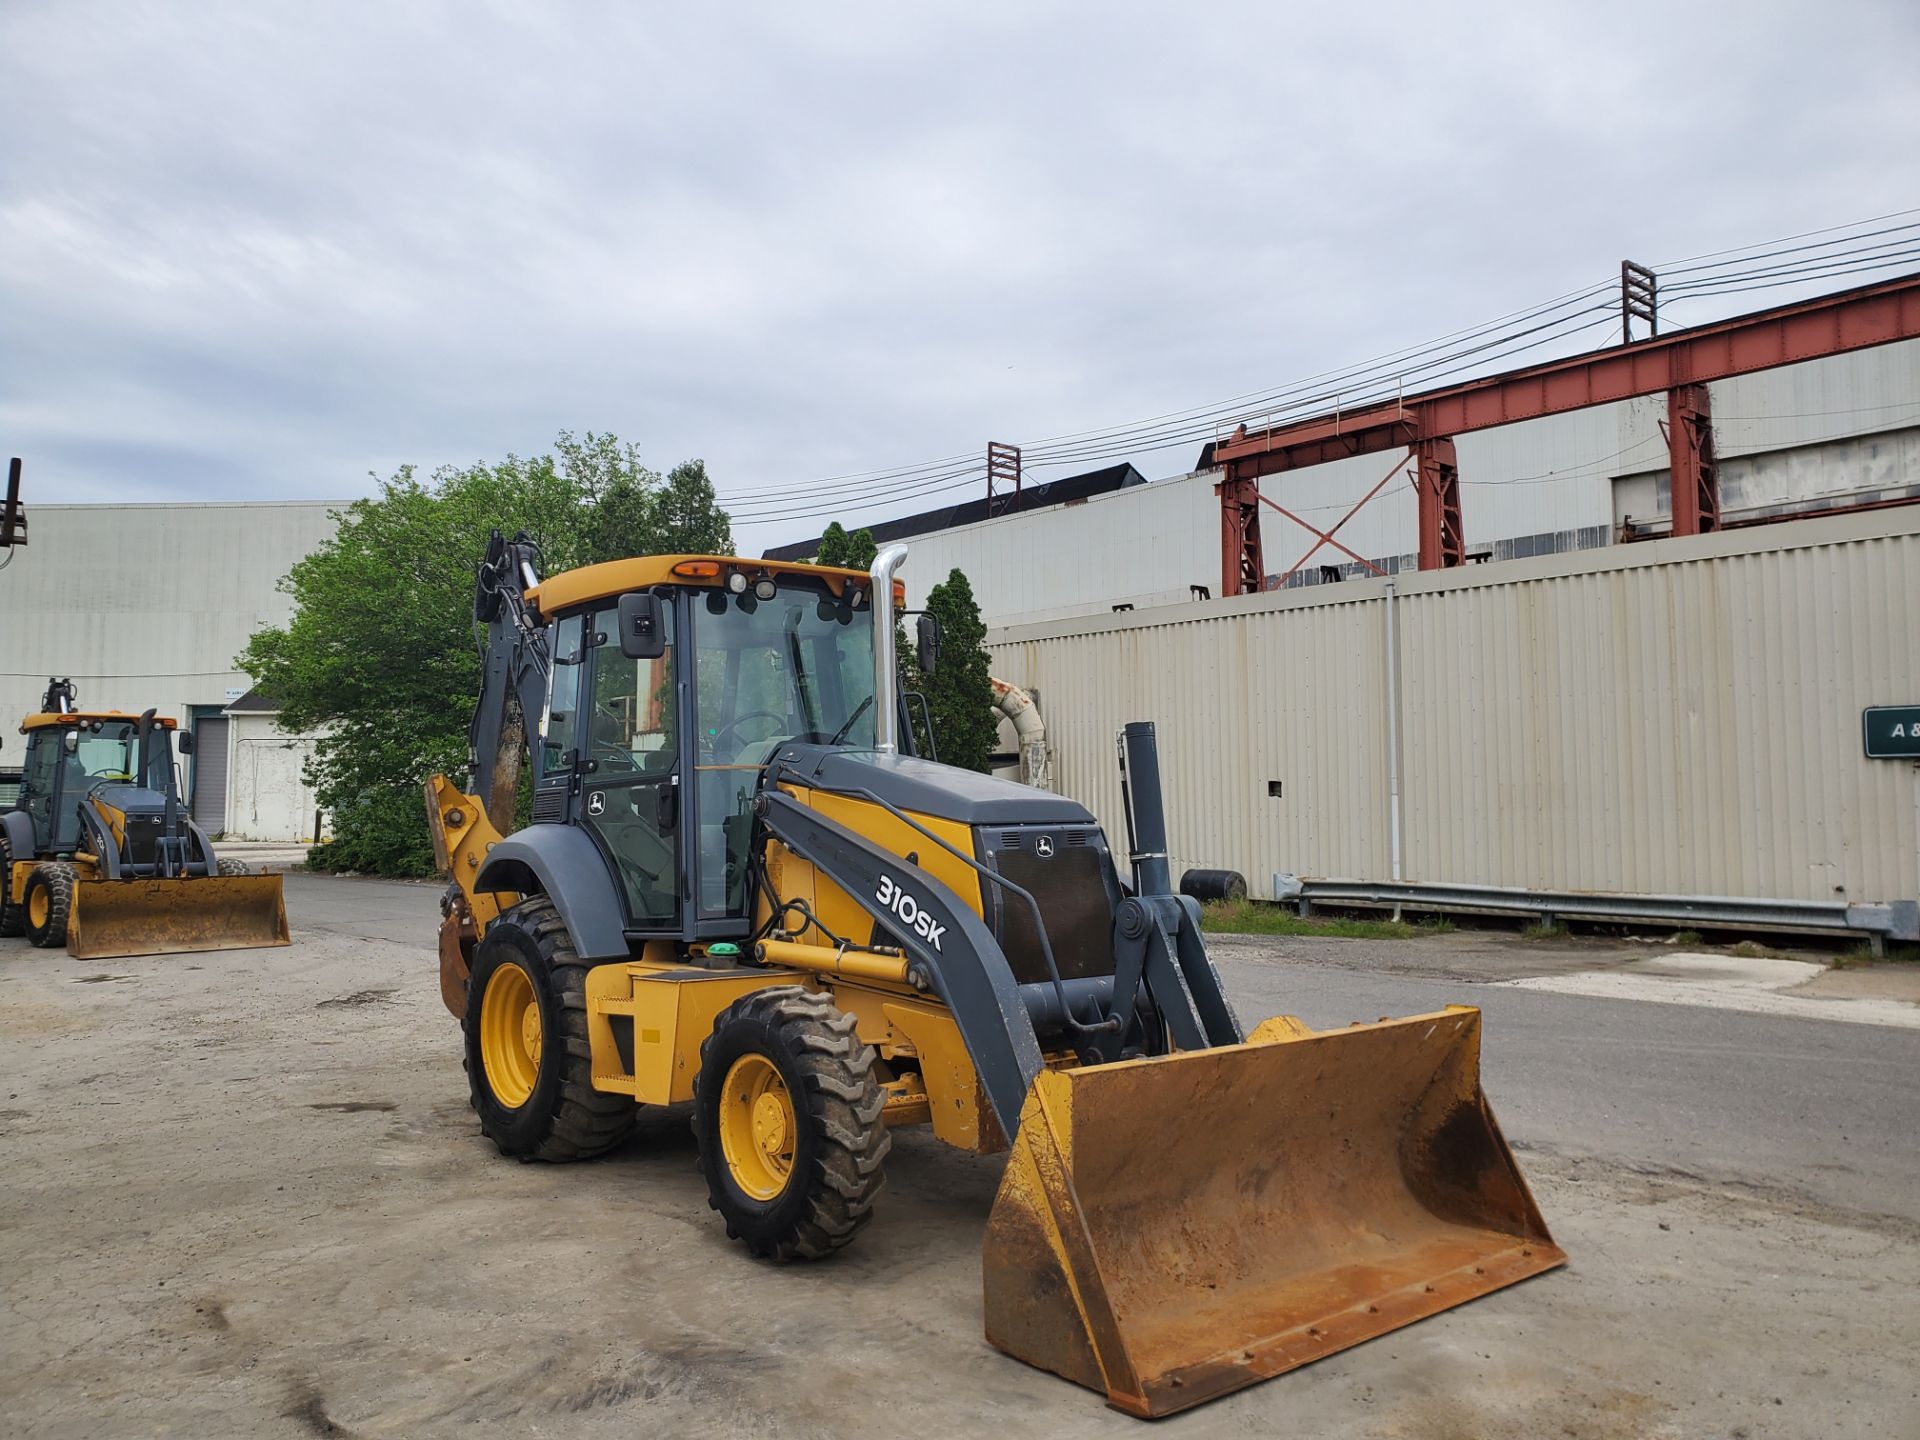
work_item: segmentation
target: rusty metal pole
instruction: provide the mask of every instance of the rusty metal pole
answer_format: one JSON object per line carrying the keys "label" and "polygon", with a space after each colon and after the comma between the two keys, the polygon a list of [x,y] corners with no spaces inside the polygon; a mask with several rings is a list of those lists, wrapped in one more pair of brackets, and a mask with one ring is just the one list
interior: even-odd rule
{"label": "rusty metal pole", "polygon": [[1020,506],[1022,479],[1022,454],[1019,447],[1001,442],[989,442],[987,449],[987,512],[989,516],[1018,511]]}
{"label": "rusty metal pole", "polygon": [[1419,543],[1418,566],[1423,571],[1464,565],[1465,549],[1460,500],[1457,457],[1453,438],[1441,436],[1416,441],[1417,476],[1416,481],[1419,509]]}
{"label": "rusty metal pole", "polygon": [[1668,435],[1670,458],[1671,535],[1677,536],[1710,533],[1720,528],[1720,507],[1709,391],[1704,384],[1687,384],[1668,391],[1669,412]]}
{"label": "rusty metal pole", "polygon": [[1647,322],[1650,336],[1658,336],[1657,305],[1657,275],[1649,268],[1623,259],[1621,267],[1622,344],[1633,342],[1631,323],[1636,318]]}
{"label": "rusty metal pole", "polygon": [[1265,588],[1265,573],[1260,527],[1260,496],[1258,478],[1241,478],[1231,464],[1226,469],[1226,478],[1214,486],[1214,492],[1220,501],[1222,562],[1221,592],[1223,597],[1260,592]]}

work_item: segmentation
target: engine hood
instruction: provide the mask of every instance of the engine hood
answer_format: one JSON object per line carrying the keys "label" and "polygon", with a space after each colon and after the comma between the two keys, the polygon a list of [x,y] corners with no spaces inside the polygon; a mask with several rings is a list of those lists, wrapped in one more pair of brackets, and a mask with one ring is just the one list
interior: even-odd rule
{"label": "engine hood", "polygon": [[820,745],[788,745],[776,752],[773,767],[826,790],[868,790],[901,810],[934,816],[973,826],[1059,823],[1095,824],[1094,816],[1080,803],[1048,791],[911,756]]}

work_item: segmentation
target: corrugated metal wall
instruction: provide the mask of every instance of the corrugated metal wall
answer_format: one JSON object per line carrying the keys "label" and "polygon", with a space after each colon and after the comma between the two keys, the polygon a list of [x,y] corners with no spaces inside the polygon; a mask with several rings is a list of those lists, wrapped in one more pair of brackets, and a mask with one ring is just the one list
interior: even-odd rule
{"label": "corrugated metal wall", "polygon": [[[1429,882],[1872,902],[1920,896],[1920,768],[1861,757],[1860,710],[1871,703],[1920,703],[1920,511],[1904,508],[1401,578],[1397,584],[1405,880]],[[1049,730],[1058,788],[1091,804],[1114,835],[1122,835],[1113,735],[1130,718],[1159,722],[1177,867],[1231,865],[1264,894],[1271,872],[1371,880],[1390,879],[1387,783],[1386,583],[1369,580],[1321,589],[1018,627],[989,635],[995,673],[1036,691]]]}

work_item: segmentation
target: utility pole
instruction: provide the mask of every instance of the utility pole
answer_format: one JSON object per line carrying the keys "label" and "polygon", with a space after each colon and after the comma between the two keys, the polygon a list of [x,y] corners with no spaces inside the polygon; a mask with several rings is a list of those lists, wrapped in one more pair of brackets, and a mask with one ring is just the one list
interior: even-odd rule
{"label": "utility pole", "polygon": [[1632,321],[1637,318],[1645,321],[1649,328],[1649,336],[1658,336],[1657,305],[1657,276],[1653,270],[1628,260],[1621,262],[1621,307],[1623,334],[1622,344],[1633,342]]}
{"label": "utility pole", "polygon": [[987,512],[989,516],[1017,511],[1020,503],[1022,476],[1021,451],[1019,447],[1001,442],[989,442],[987,449]]}

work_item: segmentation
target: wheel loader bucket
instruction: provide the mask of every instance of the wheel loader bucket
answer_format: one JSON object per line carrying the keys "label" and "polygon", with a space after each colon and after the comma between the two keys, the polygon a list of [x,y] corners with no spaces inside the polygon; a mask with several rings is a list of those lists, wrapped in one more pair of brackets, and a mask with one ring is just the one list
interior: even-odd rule
{"label": "wheel loader bucket", "polygon": [[195,876],[162,879],[82,880],[75,885],[67,932],[67,949],[73,957],[86,959],[281,946],[291,943],[279,874],[231,876]]}
{"label": "wheel loader bucket", "polygon": [[1042,1072],[1031,1090],[986,1234],[984,1264],[986,1338],[1006,1353],[1106,1394],[1113,1407],[1144,1417],[1167,1415],[1270,1377],[1563,1264],[1479,1087],[1480,1012],[1465,1007],[1318,1034],[1288,1016],[1265,1022],[1245,1044],[1088,1068]]}

